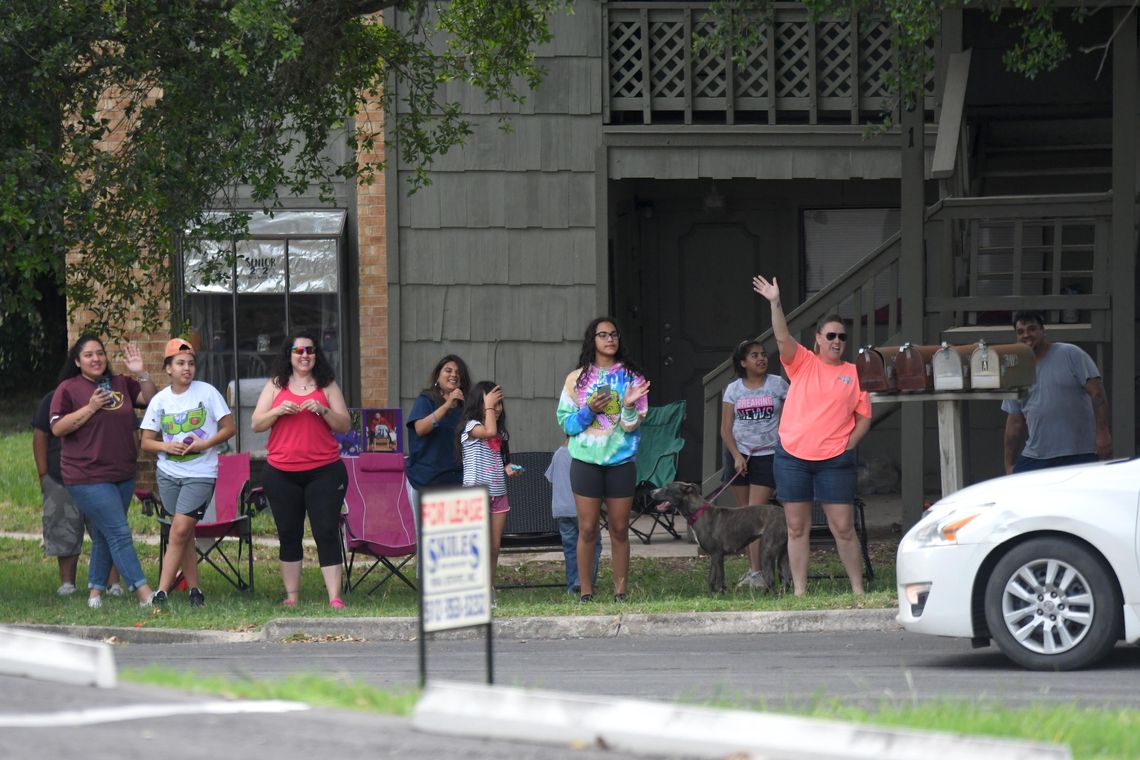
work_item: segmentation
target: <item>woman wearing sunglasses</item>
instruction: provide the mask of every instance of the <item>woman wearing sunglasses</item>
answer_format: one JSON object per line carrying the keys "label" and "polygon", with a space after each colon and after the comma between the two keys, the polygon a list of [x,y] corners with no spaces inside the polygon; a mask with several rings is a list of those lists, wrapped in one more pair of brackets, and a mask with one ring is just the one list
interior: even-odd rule
{"label": "woman wearing sunglasses", "polygon": [[333,370],[319,350],[314,333],[303,331],[286,340],[274,362],[271,377],[262,389],[250,423],[254,432],[270,430],[267,462],[262,481],[279,534],[279,563],[285,591],[284,606],[296,606],[301,583],[302,545],[305,517],[307,513],[330,606],[339,610],[345,606],[340,598],[342,556],[339,529],[339,517],[348,477],[334,433],[348,433],[352,423],[342,393],[334,379]]}
{"label": "woman wearing sunglasses", "polygon": [[854,528],[854,502],[856,482],[856,447],[871,426],[870,395],[859,388],[855,365],[843,360],[847,336],[844,323],[839,315],[828,315],[816,327],[814,353],[791,337],[781,302],[778,282],[757,275],[752,282],[754,291],[770,301],[773,330],[782,360],[791,384],[783,409],[774,461],[777,494],[784,506],[788,531],[788,554],[796,596],[805,594],[810,551],[809,538],[812,501],[820,501],[854,593],[864,593],[860,552]]}

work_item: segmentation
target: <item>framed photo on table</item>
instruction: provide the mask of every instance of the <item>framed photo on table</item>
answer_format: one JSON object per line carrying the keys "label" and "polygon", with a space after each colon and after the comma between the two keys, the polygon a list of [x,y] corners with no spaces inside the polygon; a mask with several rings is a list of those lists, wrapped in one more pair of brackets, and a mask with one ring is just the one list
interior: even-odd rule
{"label": "framed photo on table", "polygon": [[398,408],[367,408],[362,410],[364,450],[368,452],[403,453],[405,436],[402,423],[402,411]]}

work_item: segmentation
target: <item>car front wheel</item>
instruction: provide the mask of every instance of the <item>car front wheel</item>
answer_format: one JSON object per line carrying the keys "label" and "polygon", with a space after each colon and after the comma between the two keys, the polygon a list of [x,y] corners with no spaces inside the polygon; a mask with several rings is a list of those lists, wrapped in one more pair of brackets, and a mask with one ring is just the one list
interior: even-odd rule
{"label": "car front wheel", "polygon": [[991,636],[1005,655],[1024,667],[1036,670],[1068,670],[1084,668],[1108,655],[1120,634],[1122,622],[1121,601],[1115,584],[1103,561],[1082,545],[1062,538],[1040,538],[1028,541],[1012,549],[996,565],[985,587],[985,617]]}

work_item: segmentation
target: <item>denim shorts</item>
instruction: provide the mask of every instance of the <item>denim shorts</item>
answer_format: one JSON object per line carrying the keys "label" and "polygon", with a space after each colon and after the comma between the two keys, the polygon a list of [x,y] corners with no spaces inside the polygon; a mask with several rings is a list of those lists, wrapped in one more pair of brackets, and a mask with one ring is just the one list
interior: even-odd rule
{"label": "denim shorts", "polygon": [[774,471],[778,498],[783,502],[805,502],[838,503],[853,504],[856,487],[856,454],[854,450],[846,451],[832,458],[818,461],[801,459],[790,454],[778,445],[774,458]]}

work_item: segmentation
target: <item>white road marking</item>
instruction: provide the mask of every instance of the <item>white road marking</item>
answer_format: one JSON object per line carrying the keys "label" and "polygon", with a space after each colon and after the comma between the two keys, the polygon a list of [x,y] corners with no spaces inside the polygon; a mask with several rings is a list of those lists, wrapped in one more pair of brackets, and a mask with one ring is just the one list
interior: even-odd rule
{"label": "white road marking", "polygon": [[279,700],[264,700],[260,701],[215,701],[195,703],[145,704],[39,713],[0,714],[0,728],[42,728],[83,726],[115,722],[183,716],[190,714],[210,714],[219,715],[253,713],[282,713],[306,710],[310,707],[303,703]]}

